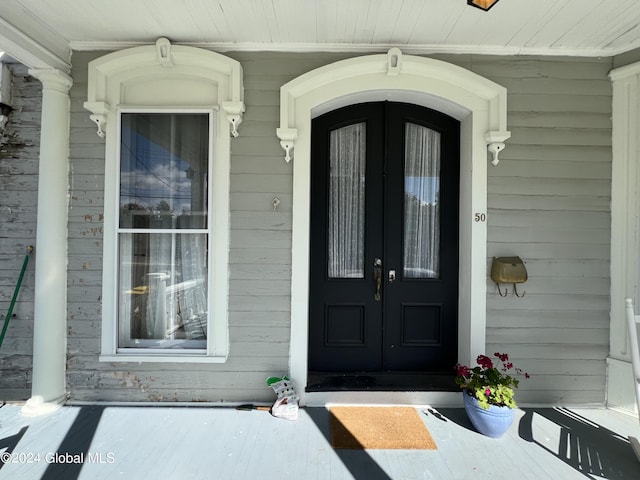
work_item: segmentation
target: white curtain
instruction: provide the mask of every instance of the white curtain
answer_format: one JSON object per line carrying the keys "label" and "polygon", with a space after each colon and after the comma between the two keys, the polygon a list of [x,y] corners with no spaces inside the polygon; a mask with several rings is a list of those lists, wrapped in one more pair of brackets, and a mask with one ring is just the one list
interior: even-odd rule
{"label": "white curtain", "polygon": [[138,293],[141,289],[135,290],[134,287],[138,284],[135,279],[136,273],[132,263],[133,255],[132,249],[133,243],[131,234],[121,234],[119,237],[119,281],[118,316],[119,320],[118,345],[123,346],[130,336],[129,332],[132,330],[132,323],[136,309],[139,309],[139,302],[137,298]]}
{"label": "white curtain", "polygon": [[147,300],[145,320],[144,326],[146,338],[155,339],[161,339],[173,337],[172,333],[175,317],[174,298],[170,295],[167,287],[176,281],[175,269],[172,261],[175,248],[173,234],[150,234],[149,239],[149,246],[147,254],[149,271],[146,282],[149,287],[149,294]]}
{"label": "white curtain", "polygon": [[177,264],[183,281],[182,286],[176,294],[178,300],[176,314],[183,329],[185,337],[192,340],[203,340],[207,338],[207,315],[208,311],[207,290],[207,236],[202,234],[181,234],[178,249],[178,259]]}
{"label": "white curtain", "polygon": [[119,304],[120,314],[120,346],[159,347],[164,345],[148,340],[203,340],[200,346],[196,341],[182,346],[188,348],[204,348],[204,341],[207,336],[207,258],[206,235],[193,233],[168,233],[134,234],[127,233],[120,236],[120,287],[122,292]]}
{"label": "white curtain", "polygon": [[439,278],[440,213],[439,195],[440,189],[440,134],[428,128],[407,122],[405,130],[405,203],[404,226],[404,276],[408,278]]}
{"label": "white curtain", "polygon": [[330,160],[329,211],[328,240],[328,274],[330,278],[364,278],[365,169],[366,165],[366,123],[360,123],[333,130],[330,134]]}

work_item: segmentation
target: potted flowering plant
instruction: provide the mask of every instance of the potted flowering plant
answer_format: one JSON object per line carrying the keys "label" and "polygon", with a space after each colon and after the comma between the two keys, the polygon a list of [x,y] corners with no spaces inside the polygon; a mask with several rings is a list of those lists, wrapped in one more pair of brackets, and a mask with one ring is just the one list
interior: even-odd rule
{"label": "potted flowering plant", "polygon": [[514,375],[524,375],[525,378],[529,378],[529,374],[514,366],[509,360],[509,355],[496,352],[495,355],[502,365],[495,365],[491,358],[480,354],[477,359],[478,366],[471,368],[460,364],[456,364],[457,375],[455,381],[461,388],[465,389],[467,394],[477,399],[480,407],[484,409],[489,409],[490,405],[505,406],[511,408],[516,408],[514,397],[514,389],[519,386],[519,379]]}
{"label": "potted flowering plant", "polygon": [[478,431],[492,437],[499,437],[508,429],[513,420],[513,409],[517,407],[514,398],[514,390],[519,384],[518,376],[529,378],[529,374],[514,366],[509,360],[509,355],[496,352],[495,356],[499,361],[494,364],[493,360],[485,355],[479,355],[476,360],[478,365],[473,368],[460,364],[456,365],[457,374],[455,381],[463,390],[465,409],[472,423]]}

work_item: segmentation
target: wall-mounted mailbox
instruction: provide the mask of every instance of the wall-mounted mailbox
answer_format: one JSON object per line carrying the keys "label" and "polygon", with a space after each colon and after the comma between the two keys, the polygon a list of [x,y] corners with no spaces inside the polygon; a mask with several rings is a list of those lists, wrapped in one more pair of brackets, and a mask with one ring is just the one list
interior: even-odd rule
{"label": "wall-mounted mailbox", "polygon": [[507,296],[508,293],[506,289],[504,295],[502,293],[500,289],[500,284],[511,283],[514,285],[514,292],[516,296],[523,297],[526,292],[518,295],[516,284],[527,282],[528,276],[525,265],[521,258],[516,256],[517,257],[494,257],[491,270],[491,277],[498,287],[498,291],[500,296]]}

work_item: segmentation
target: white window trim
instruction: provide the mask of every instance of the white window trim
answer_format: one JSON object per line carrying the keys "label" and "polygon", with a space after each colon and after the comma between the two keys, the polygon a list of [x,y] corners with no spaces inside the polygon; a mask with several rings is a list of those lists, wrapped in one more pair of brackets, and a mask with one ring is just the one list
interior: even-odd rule
{"label": "white window trim", "polygon": [[460,180],[459,315],[458,352],[460,362],[467,364],[479,354],[485,353],[486,340],[487,222],[474,222],[475,214],[487,214],[487,183],[488,145],[508,139],[511,133],[506,130],[506,88],[463,68],[434,59],[405,55],[395,48],[384,55],[372,55],[339,61],[314,70],[294,79],[281,88],[280,125],[277,134],[286,153],[285,159],[293,161],[292,281],[291,304],[290,375],[301,392],[301,405],[323,405],[334,402],[451,403],[459,400],[459,394],[437,392],[303,392],[307,383],[308,327],[309,222],[311,118],[346,105],[369,101],[391,100],[418,104],[444,112],[461,121]]}
{"label": "white window trim", "polygon": [[[108,54],[89,63],[88,99],[83,106],[92,112],[91,119],[98,126],[98,135],[105,138],[105,199],[103,251],[102,339],[100,361],[115,362],[202,362],[221,363],[227,360],[229,352],[228,313],[230,150],[230,134],[235,137],[244,112],[242,70],[239,62],[219,54],[195,47],[174,46],[166,39],[159,39],[155,46],[136,47]],[[217,105],[173,105],[170,98],[162,97],[153,105],[144,105],[144,108],[163,107],[173,109],[222,109],[229,124],[219,117],[222,112],[214,116],[213,166],[210,176],[211,208],[210,252],[212,265],[209,301],[211,306],[207,354],[193,354],[184,351],[134,355],[129,353],[117,354],[117,257],[116,226],[118,197],[118,169],[116,160],[119,154],[118,109],[137,106],[122,103],[125,88],[140,82],[148,82],[150,78],[198,81],[209,88],[214,88]]]}

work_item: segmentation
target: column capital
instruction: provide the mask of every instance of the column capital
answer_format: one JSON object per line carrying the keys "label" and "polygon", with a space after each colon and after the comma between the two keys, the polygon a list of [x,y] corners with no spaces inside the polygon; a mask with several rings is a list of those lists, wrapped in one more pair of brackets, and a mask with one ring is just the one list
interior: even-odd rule
{"label": "column capital", "polygon": [[41,82],[44,88],[53,89],[67,94],[73,83],[73,79],[65,73],[57,69],[29,69],[28,73]]}

